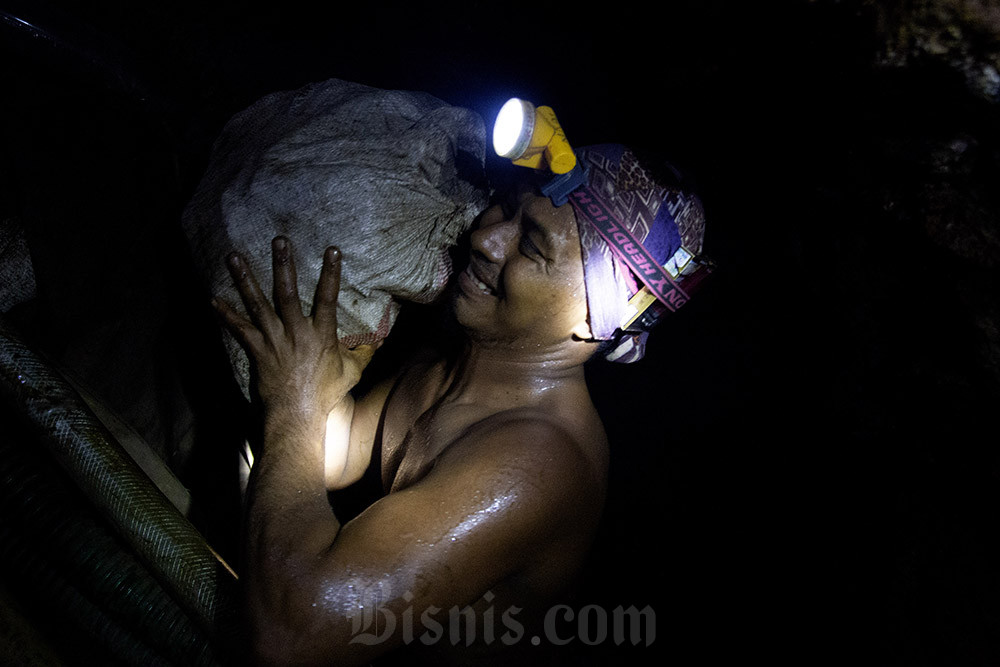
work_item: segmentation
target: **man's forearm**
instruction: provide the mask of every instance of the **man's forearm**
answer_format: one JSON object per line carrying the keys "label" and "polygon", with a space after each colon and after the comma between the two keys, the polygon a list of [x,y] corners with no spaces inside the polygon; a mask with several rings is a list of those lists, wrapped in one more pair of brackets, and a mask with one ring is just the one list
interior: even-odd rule
{"label": "man's forearm", "polygon": [[327,500],[325,478],[325,455],[324,438],[327,421],[325,416],[305,414],[288,410],[272,410],[265,413],[264,440],[261,454],[256,460],[252,470],[248,492],[246,527],[244,545],[248,569],[251,598],[263,603],[274,594],[281,600],[286,585],[295,585],[300,581],[287,578],[287,569],[299,565],[306,566],[331,545],[341,527]]}

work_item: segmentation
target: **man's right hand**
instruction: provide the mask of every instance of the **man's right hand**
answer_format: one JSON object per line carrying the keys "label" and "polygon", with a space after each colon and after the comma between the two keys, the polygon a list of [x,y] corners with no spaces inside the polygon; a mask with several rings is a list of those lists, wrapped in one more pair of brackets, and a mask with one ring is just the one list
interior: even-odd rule
{"label": "man's right hand", "polygon": [[230,254],[227,263],[248,315],[244,316],[222,300],[214,299],[213,303],[229,328],[244,348],[257,372],[257,389],[264,405],[266,418],[278,414],[288,418],[310,420],[326,417],[358,381],[375,348],[369,344],[350,349],[340,342],[337,333],[337,300],[340,282],[341,253],[335,247],[327,248],[315,294],[313,311],[310,316],[303,315],[298,295],[296,275],[291,245],[285,237],[276,237],[272,243],[274,287],[274,308],[264,295],[245,259],[237,253]]}

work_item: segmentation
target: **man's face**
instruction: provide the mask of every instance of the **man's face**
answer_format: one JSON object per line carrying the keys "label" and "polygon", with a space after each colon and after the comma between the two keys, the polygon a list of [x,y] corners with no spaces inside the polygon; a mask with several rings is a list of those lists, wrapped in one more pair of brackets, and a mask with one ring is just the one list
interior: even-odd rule
{"label": "man's face", "polygon": [[555,209],[550,200],[525,185],[485,211],[472,235],[469,266],[458,277],[454,307],[458,322],[477,340],[529,346],[561,342],[575,336],[588,338],[586,294],[579,236],[574,212],[569,203]]}

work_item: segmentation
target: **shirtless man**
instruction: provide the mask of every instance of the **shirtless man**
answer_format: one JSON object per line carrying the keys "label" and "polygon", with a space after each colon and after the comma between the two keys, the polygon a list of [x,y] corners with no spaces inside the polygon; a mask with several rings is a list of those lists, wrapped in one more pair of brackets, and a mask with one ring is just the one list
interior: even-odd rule
{"label": "shirtless man", "polygon": [[[577,575],[596,530],[604,500],[609,444],[586,387],[583,366],[609,336],[592,331],[585,268],[589,245],[580,235],[582,211],[569,204],[556,205],[533,188],[521,187],[503,204],[487,209],[471,236],[470,265],[458,276],[452,304],[454,316],[466,335],[465,347],[455,359],[420,359],[355,401],[350,393],[374,351],[368,347],[349,349],[339,343],[335,319],[341,254],[328,247],[310,316],[302,315],[297,295],[295,269],[287,238],[273,242],[274,308],[241,258],[233,254],[228,263],[250,318],[217,301],[216,306],[253,361],[263,410],[263,447],[256,457],[248,490],[244,575],[253,654],[265,664],[364,664],[403,644],[426,650],[419,636],[448,624],[447,609],[468,607],[478,614],[509,612],[523,630]],[[332,511],[325,492],[355,483],[367,469],[374,449],[387,494],[344,525]],[[358,617],[408,619],[376,641],[358,641]],[[455,660],[469,660],[466,644],[443,639],[429,648],[460,651]],[[500,639],[478,648],[503,648]]]}

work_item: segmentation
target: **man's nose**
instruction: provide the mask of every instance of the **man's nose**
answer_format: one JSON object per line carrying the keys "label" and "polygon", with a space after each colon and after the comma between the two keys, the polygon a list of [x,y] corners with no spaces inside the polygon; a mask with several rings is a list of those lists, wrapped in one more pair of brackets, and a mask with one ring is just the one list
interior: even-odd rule
{"label": "man's nose", "polygon": [[473,232],[470,239],[472,249],[479,252],[494,263],[501,263],[507,256],[511,248],[516,242],[520,227],[516,220],[504,220],[478,229]]}

